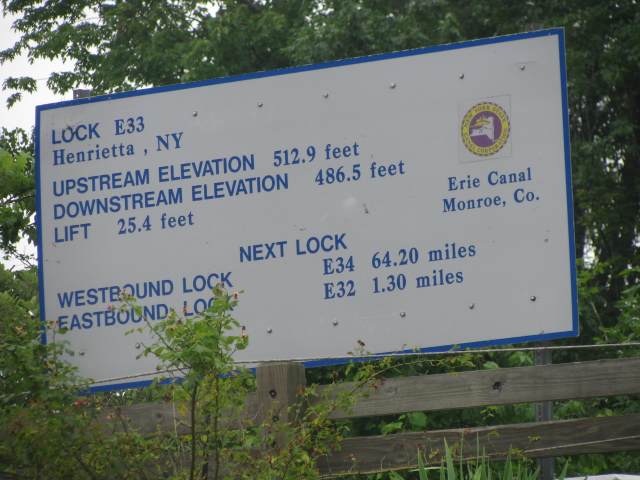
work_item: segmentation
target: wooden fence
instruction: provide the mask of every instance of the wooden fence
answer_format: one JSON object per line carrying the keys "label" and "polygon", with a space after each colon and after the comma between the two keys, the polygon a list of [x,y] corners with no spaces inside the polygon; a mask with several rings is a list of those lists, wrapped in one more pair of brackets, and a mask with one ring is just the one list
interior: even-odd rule
{"label": "wooden fence", "polygon": [[[351,415],[338,410],[331,415],[332,419],[359,418],[413,412],[426,412],[430,415],[437,415],[436,411],[539,402],[640,394],[640,358],[621,359],[467,372],[455,374],[439,374],[387,379],[383,385],[355,405]],[[517,449],[530,459],[619,451],[640,450],[640,414],[484,427],[469,425],[458,429],[384,435],[343,439],[340,449],[319,466],[322,473],[330,476],[352,472],[367,473],[385,470],[417,467],[418,450],[429,458],[432,452],[444,452],[444,439],[450,444],[460,444],[462,457],[473,458],[484,452],[494,460],[501,460],[510,449]],[[276,402],[287,402],[294,398],[297,386],[305,383],[304,368],[301,364],[276,363],[259,366],[257,374],[258,391],[248,397],[244,416],[254,419]],[[155,433],[159,424],[166,429],[185,433],[189,418],[181,417],[174,405],[158,403],[119,407],[118,414],[126,418],[129,426],[144,432]],[[101,415],[107,416],[114,411],[104,410]]]}

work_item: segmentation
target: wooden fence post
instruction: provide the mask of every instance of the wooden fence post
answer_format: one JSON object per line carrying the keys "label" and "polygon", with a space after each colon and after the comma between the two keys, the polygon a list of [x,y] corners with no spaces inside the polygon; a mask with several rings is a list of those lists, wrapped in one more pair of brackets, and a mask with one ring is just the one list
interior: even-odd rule
{"label": "wooden fence post", "polygon": [[272,432],[275,437],[276,447],[286,446],[287,440],[286,432],[280,430],[279,425],[285,426],[294,423],[298,410],[289,408],[295,405],[298,388],[306,384],[305,368],[302,364],[291,362],[262,363],[257,369],[257,392],[259,408],[259,412],[265,426],[264,433]]}
{"label": "wooden fence post", "polygon": [[[547,422],[553,420],[553,401],[544,401],[542,402],[535,402],[535,422]],[[547,349],[550,345],[549,340],[536,342],[536,346],[544,349],[534,351],[534,363],[536,366],[541,365],[552,365],[551,351]],[[555,476],[555,459],[551,457],[539,459],[537,462],[540,467],[541,474],[540,478],[543,480],[554,480]]]}

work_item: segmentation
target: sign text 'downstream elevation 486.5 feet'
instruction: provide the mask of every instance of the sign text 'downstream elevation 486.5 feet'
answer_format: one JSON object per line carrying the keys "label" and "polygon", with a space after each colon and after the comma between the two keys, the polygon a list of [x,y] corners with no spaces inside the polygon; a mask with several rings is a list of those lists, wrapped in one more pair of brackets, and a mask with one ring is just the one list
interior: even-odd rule
{"label": "sign text 'downstream elevation 486.5 feet'", "polygon": [[577,320],[563,32],[551,30],[504,37],[46,105],[37,110],[38,206],[42,318],[65,328],[81,374],[95,380],[95,389],[138,385],[152,377],[112,380],[155,371],[156,362],[151,357],[135,360],[145,336],[123,334],[141,325],[141,316],[112,309],[122,289],[136,297],[149,321],[160,319],[172,308],[192,316],[210,305],[212,287],[221,281],[229,291],[245,291],[234,314],[250,336],[250,346],[237,360],[301,359],[343,357],[361,340],[372,353],[476,346],[555,338],[577,334]]}

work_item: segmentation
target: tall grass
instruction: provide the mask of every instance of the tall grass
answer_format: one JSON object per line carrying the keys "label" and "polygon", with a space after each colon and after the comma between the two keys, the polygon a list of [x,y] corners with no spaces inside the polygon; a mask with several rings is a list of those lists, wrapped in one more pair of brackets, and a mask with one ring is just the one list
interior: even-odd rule
{"label": "tall grass", "polygon": [[[426,468],[422,454],[418,454],[418,472],[420,480],[429,480],[428,472],[432,479],[449,480],[537,480],[540,470],[539,466],[533,470],[531,463],[519,460],[513,460],[509,452],[503,465],[491,464],[484,454],[479,462],[465,461],[461,459],[457,464],[453,459],[451,451],[445,439],[445,457],[439,468]],[[404,478],[396,472],[390,472],[390,480],[404,480]],[[568,466],[567,462],[558,480],[564,480]]]}

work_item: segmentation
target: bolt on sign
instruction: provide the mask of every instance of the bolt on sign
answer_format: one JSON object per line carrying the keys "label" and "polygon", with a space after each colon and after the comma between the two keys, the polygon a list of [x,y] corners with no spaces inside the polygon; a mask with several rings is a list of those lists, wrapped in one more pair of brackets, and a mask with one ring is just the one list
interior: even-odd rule
{"label": "bolt on sign", "polygon": [[476,347],[578,335],[578,328],[563,30],[549,30],[78,100],[41,106],[37,110],[38,216],[42,319],[69,329],[65,337],[78,355],[69,358],[99,391],[147,384],[157,364],[151,357],[135,359],[149,339],[143,334],[123,335],[142,324],[142,316],[113,308],[122,289],[137,298],[148,321],[160,320],[173,308],[191,317],[212,304],[211,288],[221,282],[230,291],[245,291],[233,314],[250,335],[250,346],[236,358],[243,361],[300,360],[312,365],[341,361],[361,340],[372,353]]}

